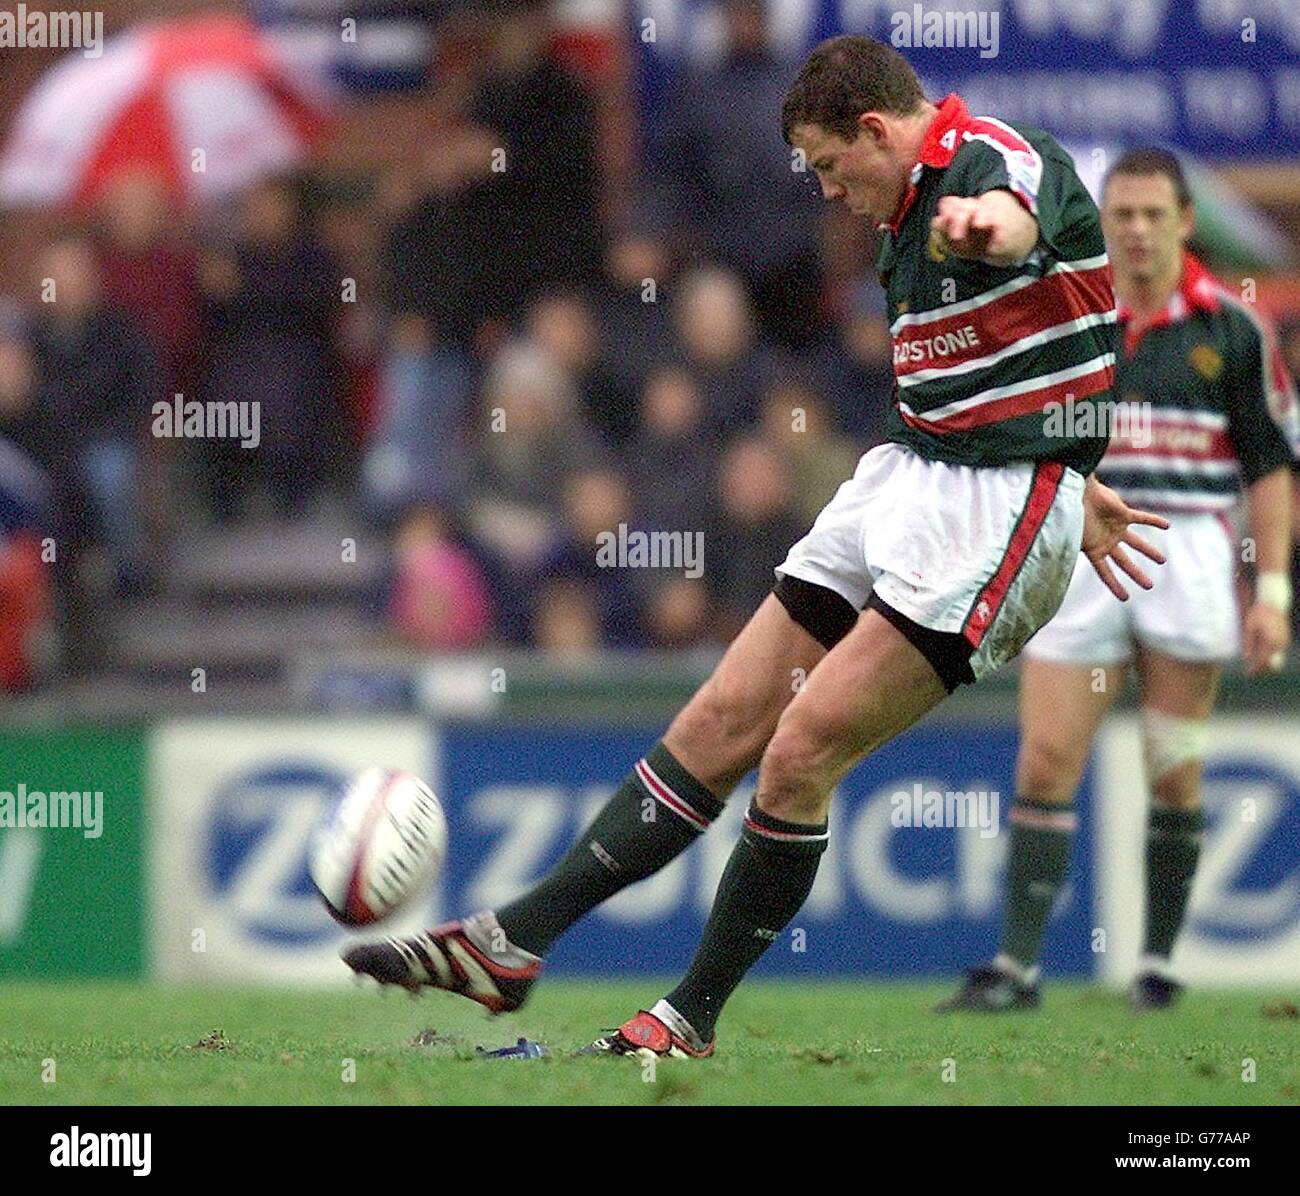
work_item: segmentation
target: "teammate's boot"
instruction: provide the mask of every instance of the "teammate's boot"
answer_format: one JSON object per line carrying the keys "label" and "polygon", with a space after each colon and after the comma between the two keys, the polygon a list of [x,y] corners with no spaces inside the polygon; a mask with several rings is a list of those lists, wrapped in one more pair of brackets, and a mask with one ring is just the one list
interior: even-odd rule
{"label": "teammate's boot", "polygon": [[962,987],[958,992],[938,1004],[935,1011],[941,1013],[960,1011],[999,1012],[1037,1009],[1042,1004],[1038,982],[1024,983],[1001,968],[989,964],[979,966],[969,971]]}
{"label": "teammate's boot", "polygon": [[1129,1000],[1131,1008],[1136,1012],[1142,1012],[1168,1009],[1175,1004],[1183,991],[1182,985],[1156,972],[1144,972],[1135,979],[1129,991]]}
{"label": "teammate's boot", "polygon": [[695,1046],[684,1037],[673,1032],[665,1022],[650,1012],[642,1010],[621,1026],[607,1035],[598,1039],[577,1053],[582,1055],[595,1054],[631,1055],[643,1058],[655,1057],[668,1058],[708,1058],[714,1053],[717,1038],[712,1038],[702,1046]]}
{"label": "teammate's boot", "polygon": [[393,938],[352,947],[341,958],[357,975],[367,975],[386,985],[399,985],[414,993],[428,987],[459,993],[481,1004],[496,1014],[520,1009],[541,972],[542,960],[507,943],[493,914],[483,913],[458,921],[448,922],[407,939]]}

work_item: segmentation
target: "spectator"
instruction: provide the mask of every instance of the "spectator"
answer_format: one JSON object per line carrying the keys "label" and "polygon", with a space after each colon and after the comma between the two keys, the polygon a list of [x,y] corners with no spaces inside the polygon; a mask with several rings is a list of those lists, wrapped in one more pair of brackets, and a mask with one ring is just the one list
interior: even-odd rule
{"label": "spectator", "polygon": [[830,336],[816,346],[809,355],[810,368],[820,380],[824,392],[830,396],[837,427],[865,449],[884,442],[886,414],[894,399],[894,377],[892,359],[892,339],[885,315],[883,294],[873,281],[863,281],[855,290],[847,311],[837,318]]}
{"label": "spectator", "polygon": [[[196,257],[161,180],[145,172],[127,171],[115,178],[100,195],[97,250],[105,297],[113,305],[130,314],[148,340],[158,372],[159,398],[195,394],[200,345],[201,303]],[[169,501],[176,444],[172,439],[149,436],[142,441],[138,469],[139,506],[145,542],[144,555],[151,561],[160,560],[176,504]]]}
{"label": "spectator", "polygon": [[513,301],[513,291],[501,296],[498,284],[504,234],[494,213],[495,195],[491,156],[496,143],[487,129],[449,121],[431,131],[427,152],[418,164],[414,199],[401,194],[402,180],[390,180],[385,200],[394,213],[381,251],[387,303],[394,315],[417,317],[423,322],[422,336],[434,347],[455,347],[468,354],[486,320],[505,318]]}
{"label": "spectator", "polygon": [[467,418],[472,400],[472,367],[467,353],[452,344],[436,344],[430,337],[429,324],[419,314],[405,313],[393,319],[379,372],[377,425],[366,451],[362,471],[363,498],[370,515],[384,522],[396,511],[421,500],[446,502],[466,486]]}
{"label": "spectator", "polygon": [[781,108],[792,70],[772,52],[766,33],[766,0],[723,0],[725,49],[719,62],[686,70],[674,83],[651,150],[657,177],[665,183],[675,227],[702,229],[706,251],[741,276],[756,309],[763,337],[786,348],[800,348],[821,332],[819,246],[821,197],[812,171],[793,171],[791,151],[781,137]]}
{"label": "spectator", "polygon": [[565,481],[563,495],[563,516],[554,539],[538,570],[542,585],[539,591],[543,607],[552,602],[552,583],[561,580],[581,582],[590,599],[601,645],[619,648],[637,647],[641,642],[637,578],[625,562],[608,563],[597,553],[604,537],[618,537],[620,525],[628,526],[631,510],[631,494],[625,478],[617,469],[602,467],[579,470]]}
{"label": "spectator", "polygon": [[773,367],[770,355],[756,345],[752,314],[744,292],[734,275],[722,270],[711,269],[692,271],[681,280],[673,311],[674,323],[686,362],[703,400],[703,429],[716,443],[752,428],[757,420],[757,403],[765,375]]}
{"label": "spectator", "polygon": [[34,646],[41,629],[46,625],[50,601],[49,573],[43,561],[41,508],[45,505],[47,481],[23,453],[0,436],[0,693],[24,690],[31,685],[35,673]]}
{"label": "spectator", "polygon": [[645,377],[656,364],[670,360],[675,352],[675,338],[665,296],[670,295],[675,269],[663,237],[646,228],[629,228],[611,242],[605,258],[604,273],[591,292],[599,326],[599,339],[621,395],[635,402]]}
{"label": "spectator", "polygon": [[140,583],[146,569],[139,552],[140,536],[138,478],[141,447],[151,421],[153,404],[163,397],[155,359],[136,321],[105,299],[93,247],[87,238],[74,234],[55,241],[40,259],[40,275],[49,300],[40,305],[31,330],[39,389],[38,418],[50,417],[71,443],[103,533],[118,583],[128,588]]}
{"label": "spectator", "polygon": [[154,176],[137,172],[124,172],[109,184],[100,197],[96,246],[106,301],[132,316],[150,342],[164,396],[193,392],[201,327],[201,303],[196,256],[169,201],[165,186]]}
{"label": "spectator", "polygon": [[243,447],[236,438],[204,442],[205,482],[212,509],[220,520],[240,516],[252,486],[263,488],[277,514],[291,517],[301,512],[340,471],[342,442],[333,326],[341,295],[341,273],[304,221],[295,189],[287,180],[271,179],[250,187],[239,204],[237,241],[230,251],[208,253],[200,273],[207,303],[208,353],[202,395],[210,403],[260,404],[260,441],[256,448]]}
{"label": "spectator", "polygon": [[97,563],[92,545],[99,532],[93,501],[83,478],[77,437],[42,404],[33,355],[16,307],[0,306],[0,537],[4,572],[10,587],[0,627],[14,621],[5,643],[6,673],[12,686],[26,685],[32,678],[30,651],[33,636],[45,624],[47,611],[52,605],[67,667],[80,673],[103,652],[103,587],[96,584]]}
{"label": "spectator", "polygon": [[699,524],[700,496],[710,489],[715,461],[709,446],[701,436],[701,401],[692,377],[682,368],[667,367],[656,370],[646,379],[641,414],[641,431],[627,456],[638,521],[647,527],[663,530],[685,530]]}
{"label": "spectator", "polygon": [[832,430],[828,408],[814,389],[800,382],[783,382],[774,386],[768,391],[763,403],[763,429],[770,442],[781,451],[791,470],[795,508],[805,527],[809,527],[840,486],[852,476],[861,454],[853,443]]}
{"label": "spectator", "polygon": [[559,532],[564,480],[573,473],[603,459],[600,443],[577,419],[575,393],[567,375],[547,352],[527,342],[512,342],[492,362],[484,382],[478,426],[474,431],[469,483],[462,498],[467,532],[490,568],[502,633],[509,639],[527,639],[531,602],[528,585]]}
{"label": "spectator", "polygon": [[713,610],[707,587],[703,580],[679,576],[666,579],[652,589],[646,603],[645,624],[650,645],[659,649],[684,650],[709,643]]}
{"label": "spectator", "polygon": [[707,542],[703,572],[721,614],[721,636],[729,641],[766,596],[775,579],[773,571],[799,536],[807,530],[793,507],[789,470],[778,451],[767,441],[757,436],[741,439],[729,448],[722,459],[718,481],[719,523]]}
{"label": "spectator", "polygon": [[434,652],[464,650],[481,645],[491,630],[491,606],[486,579],[473,557],[453,538],[446,513],[431,504],[409,510],[399,527],[395,541],[396,561],[394,581],[388,610],[391,625],[407,643]]}
{"label": "spectator", "polygon": [[601,647],[601,629],[595,599],[590,590],[577,579],[560,577],[545,582],[539,590],[532,622],[532,640],[535,647],[548,656],[559,659],[579,657],[595,652]]}
{"label": "spectator", "polygon": [[589,305],[580,295],[572,292],[556,292],[535,300],[528,312],[527,324],[531,339],[550,353],[567,372],[575,384],[581,413],[587,425],[597,431],[611,448],[620,447],[628,441],[635,430],[637,414],[634,395],[626,394],[601,354],[596,323]]}
{"label": "spectator", "polygon": [[39,471],[49,489],[49,507],[41,514],[40,525],[64,545],[84,545],[101,537],[93,498],[85,481],[75,430],[62,421],[48,405],[48,396],[41,394],[34,354],[28,339],[27,329],[16,306],[0,302],[0,434]]}
{"label": "spectator", "polygon": [[1300,319],[1291,319],[1279,324],[1279,343],[1287,371],[1293,379],[1300,380]]}
{"label": "spectator", "polygon": [[538,294],[559,286],[587,285],[595,281],[600,270],[602,244],[594,104],[583,84],[545,53],[551,19],[543,4],[498,14],[493,25],[490,62],[469,105],[470,120],[487,134],[498,165],[491,166],[488,229],[497,250],[487,285],[506,305],[502,314],[510,319]]}

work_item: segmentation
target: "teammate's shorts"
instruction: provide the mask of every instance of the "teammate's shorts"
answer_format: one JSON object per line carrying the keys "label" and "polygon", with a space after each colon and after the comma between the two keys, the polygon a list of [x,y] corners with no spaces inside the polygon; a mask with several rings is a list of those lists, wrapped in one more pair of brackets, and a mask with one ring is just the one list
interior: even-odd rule
{"label": "teammate's shorts", "polygon": [[1055,613],[1068,587],[1082,539],[1084,478],[1060,463],[1026,463],[994,467],[971,467],[930,460],[892,442],[870,450],[776,571],[779,579],[794,578],[834,591],[859,611],[870,601],[888,618],[893,611],[915,627],[909,637],[932,662],[950,690],[954,683],[928,647],[941,637],[962,646],[970,667],[962,680],[978,680],[1015,656],[1031,635]]}
{"label": "teammate's shorts", "polygon": [[1217,514],[1168,513],[1169,531],[1143,527],[1140,532],[1166,553],[1166,564],[1148,569],[1154,584],[1149,592],[1128,584],[1129,602],[1116,601],[1085,560],[1077,567],[1061,609],[1026,647],[1026,655],[1035,659],[1086,665],[1113,665],[1130,660],[1136,642],[1178,659],[1209,662],[1226,660],[1238,655],[1240,640],[1235,579],[1235,548],[1230,529]]}

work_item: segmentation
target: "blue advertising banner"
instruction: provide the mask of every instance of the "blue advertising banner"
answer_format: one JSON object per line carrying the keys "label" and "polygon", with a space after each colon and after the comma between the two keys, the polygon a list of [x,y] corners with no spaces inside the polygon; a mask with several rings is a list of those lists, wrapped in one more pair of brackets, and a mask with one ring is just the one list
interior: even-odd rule
{"label": "blue advertising banner", "polygon": [[[1017,731],[1010,725],[950,723],[914,730],[861,765],[840,787],[832,817],[830,842],[815,888],[802,912],[760,962],[757,974],[891,977],[950,974],[993,953],[999,933],[1006,836],[1000,829],[1012,797]],[[557,729],[468,723],[443,727],[439,754],[442,767],[434,783],[448,812],[452,845],[444,886],[445,909],[451,914],[498,906],[528,888],[568,847],[660,730],[600,726]],[[564,935],[547,961],[551,974],[675,973],[689,964],[750,793],[735,794],[724,817],[667,870],[618,895]],[[1090,975],[1094,968],[1090,772],[1079,795],[1083,819],[1070,872],[1075,881],[1063,895],[1049,929],[1044,967],[1054,975]]]}
{"label": "blue advertising banner", "polygon": [[[1197,984],[1293,984],[1300,973],[1300,733],[1295,717],[1257,720],[1226,716],[1210,721],[1206,749],[1203,790],[1206,825],[1187,917],[1171,961],[1180,979]],[[1099,740],[1097,909],[1110,941],[1098,964],[1101,977],[1123,983],[1137,966],[1142,929],[1145,823],[1148,801],[1140,767],[1141,745],[1137,726],[1127,721],[1108,725]]]}
{"label": "blue advertising banner", "polygon": [[[910,58],[931,97],[959,90],[975,111],[1044,128],[1063,141],[1078,146],[1163,140],[1208,158],[1279,157],[1300,153],[1300,5],[1293,0],[929,0],[924,4],[895,0],[776,0],[768,5],[768,26],[775,46],[794,63],[816,42],[840,33],[864,33],[893,44]],[[633,0],[632,13],[646,101],[652,108],[675,67],[716,57],[725,39],[719,6],[714,0]]]}

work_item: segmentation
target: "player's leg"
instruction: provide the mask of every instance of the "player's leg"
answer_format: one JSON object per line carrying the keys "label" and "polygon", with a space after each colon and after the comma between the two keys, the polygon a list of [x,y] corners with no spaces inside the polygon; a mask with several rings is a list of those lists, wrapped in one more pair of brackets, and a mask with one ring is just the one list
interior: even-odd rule
{"label": "player's leg", "polygon": [[827,814],[834,785],[864,756],[905,730],[941,701],[956,683],[945,685],[920,649],[876,609],[868,609],[851,632],[828,654],[784,712],[761,760],[757,791],[737,843],[720,880],[711,914],[690,967],[680,984],[661,1001],[588,1049],[623,1054],[635,1052],[705,1056],[712,1053],[715,1022],[724,1004],[751,967],[797,913],[809,894],[828,838]]}
{"label": "player's leg", "polygon": [[1146,915],[1143,953],[1131,998],[1138,1009],[1163,1008],[1172,1003],[1181,988],[1168,977],[1170,956],[1182,925],[1199,855],[1202,825],[1201,784],[1206,727],[1217,695],[1222,670],[1217,662],[1182,660],[1142,645],[1137,658],[1141,694],[1142,726],[1147,781],[1151,797],[1146,846]]}
{"label": "player's leg", "polygon": [[998,954],[990,964],[972,969],[960,991],[937,1007],[940,1012],[960,1010],[993,1011],[1038,1007],[1039,999],[1037,983],[1038,961],[1045,927],[1065,876],[1077,818],[1073,802],[1097,729],[1123,687],[1126,664],[1090,666],[1031,657],[1023,663],[1020,681],[1020,743],[1016,772],[1016,797],[1009,816],[1011,826],[1002,930]]}
{"label": "player's leg", "polygon": [[781,714],[794,695],[798,679],[811,673],[826,649],[794,619],[774,594],[769,596],[729,648],[715,671],[672,722],[662,741],[644,755],[567,855],[531,890],[496,913],[508,941],[539,957],[573,922],[617,892],[666,866],[712,824],[734,786],[757,764]]}
{"label": "player's leg", "polygon": [[670,863],[712,823],[734,785],[754,767],[801,678],[811,674],[831,644],[857,619],[857,611],[844,599],[820,586],[787,579],[764,602],[727,651],[712,675],[675,719],[663,739],[639,761],[574,846],[532,890],[496,912],[485,912],[404,940],[392,939],[351,948],[343,959],[356,972],[413,989],[428,986],[454,989],[496,1010],[519,1008],[540,971],[541,958],[561,933],[598,904]]}
{"label": "player's leg", "polygon": [[688,1026],[696,1044],[710,1041],[722,1006],[755,962],[798,912],[811,890],[828,838],[828,811],[833,788],[856,763],[916,722],[949,692],[924,654],[876,610],[869,608],[851,634],[829,654],[784,713],[761,761],[758,788],[741,836],[720,881],[711,915],[686,976],[657,1008],[670,1010],[670,1024]]}

